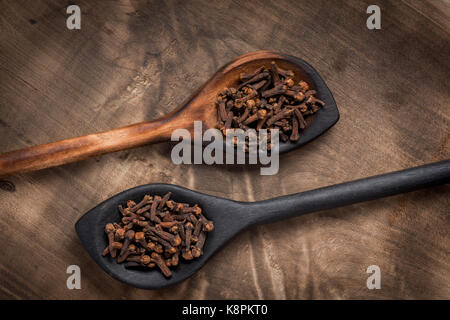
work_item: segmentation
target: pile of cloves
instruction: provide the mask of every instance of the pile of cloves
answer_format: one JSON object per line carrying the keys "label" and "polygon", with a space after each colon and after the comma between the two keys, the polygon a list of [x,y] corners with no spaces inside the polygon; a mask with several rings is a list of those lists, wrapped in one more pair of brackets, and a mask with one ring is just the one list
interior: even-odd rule
{"label": "pile of cloves", "polygon": [[[217,95],[218,120],[218,127],[226,136],[226,130],[238,128],[245,130],[252,128],[257,130],[264,129],[279,129],[280,140],[284,142],[290,141],[295,142],[300,138],[301,131],[305,129],[306,125],[305,117],[312,115],[318,111],[320,107],[324,107],[325,103],[314,96],[318,93],[311,89],[307,82],[301,80],[296,84],[294,80],[295,75],[292,70],[283,70],[272,60],[270,68],[260,67],[253,72],[240,74],[240,84],[235,88],[225,88]],[[245,149],[248,150],[248,143]]]}
{"label": "pile of cloves", "polygon": [[186,203],[178,203],[170,199],[171,193],[169,192],[162,197],[158,195],[152,196],[146,194],[138,204],[131,200],[127,201],[125,209],[121,204],[118,208],[122,217],[119,223],[114,222],[106,224],[105,230],[108,240],[108,244],[103,252],[103,256],[109,255],[113,258],[117,258],[118,263],[125,262],[127,268],[139,267],[144,268],[153,268],[157,266],[166,277],[173,275],[169,267],[178,266],[180,257],[186,260],[192,260],[199,257],[203,254],[203,247],[208,233],[215,229],[212,221],[206,219],[197,203],[193,207]]}

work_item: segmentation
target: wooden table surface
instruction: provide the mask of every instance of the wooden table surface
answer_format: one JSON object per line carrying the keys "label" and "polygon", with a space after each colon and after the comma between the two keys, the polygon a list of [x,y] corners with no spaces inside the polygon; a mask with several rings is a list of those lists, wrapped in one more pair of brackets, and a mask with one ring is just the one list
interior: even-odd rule
{"label": "wooden table surface", "polygon": [[[120,152],[59,167],[11,177],[1,183],[0,256],[0,298],[17,299],[174,299],[233,299],[450,298],[450,185],[313,214],[251,229],[243,233],[212,258],[198,274],[176,286],[158,291],[136,290],[109,277],[89,257],[77,237],[73,225],[85,212],[109,197],[128,188],[147,183],[173,183],[206,193],[243,201],[261,200],[450,158],[450,2],[446,0],[422,1],[203,1],[5,1],[0,1],[0,152],[109,129],[158,117],[177,107],[221,66],[237,56],[254,50],[267,49],[284,52],[304,59],[316,68],[333,92],[342,117],[331,130],[313,142],[281,157],[279,174],[272,176],[260,176],[258,168],[239,166],[176,165],[171,162],[169,144],[161,144]],[[368,30],[366,9],[370,3],[381,7],[382,30]],[[71,3],[81,7],[81,30],[68,30],[66,8]],[[81,290],[69,290],[66,286],[68,265],[78,265],[81,269]],[[366,268],[377,264],[381,270],[381,290],[368,290]]]}

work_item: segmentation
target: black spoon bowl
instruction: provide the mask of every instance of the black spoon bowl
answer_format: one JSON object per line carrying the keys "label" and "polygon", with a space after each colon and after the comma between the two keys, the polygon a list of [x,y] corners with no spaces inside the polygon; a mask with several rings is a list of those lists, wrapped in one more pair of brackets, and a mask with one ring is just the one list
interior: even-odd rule
{"label": "black spoon bowl", "polygon": [[[104,270],[113,277],[132,286],[145,289],[154,289],[161,288],[175,284],[193,275],[198,269],[202,267],[209,258],[215,252],[232,237],[247,226],[243,219],[245,215],[243,210],[244,204],[233,201],[204,194],[187,189],[179,186],[167,184],[148,184],[129,189],[105,201],[84,215],[76,224],[76,230],[81,240],[83,245],[91,256],[100,266]],[[171,278],[165,278],[160,271],[125,268],[124,264],[118,264],[111,256],[103,257],[102,253],[107,244],[107,239],[104,232],[104,226],[109,222],[115,222],[120,220],[120,214],[117,209],[119,204],[125,204],[129,199],[139,202],[146,194],[164,196],[168,191],[172,192],[171,200],[192,204],[198,204],[207,218],[213,221],[215,227],[213,232],[208,233],[204,248],[204,253],[200,258],[190,261],[180,260],[180,265],[176,268],[171,268],[172,274]]]}
{"label": "black spoon bowl", "polygon": [[316,70],[306,62],[298,58],[290,56],[286,56],[287,60],[296,65],[302,70],[301,79],[306,81],[311,84],[311,88],[317,91],[317,98],[325,102],[325,107],[319,109],[316,114],[306,118],[307,125],[300,135],[300,139],[295,142],[280,142],[279,149],[280,154],[287,152],[300,147],[318,137],[336,124],[340,116],[336,103],[332,94],[325,82]]}
{"label": "black spoon bowl", "polygon": [[[83,245],[95,262],[107,273],[118,280],[135,287],[145,289],[158,289],[173,285],[187,279],[195,273],[206,263],[209,258],[238,233],[250,226],[273,222],[312,212],[329,209],[360,202],[412,191],[422,188],[450,182],[450,159],[440,162],[377,176],[344,183],[314,190],[256,202],[239,202],[204,194],[174,185],[164,184],[150,184],[137,187],[127,190],[105,201],[85,214],[76,224],[76,231]],[[198,203],[206,217],[214,222],[215,228],[213,232],[209,233],[204,246],[204,254],[198,259],[188,262],[181,259],[180,265],[172,269],[173,275],[169,278],[165,278],[159,271],[153,270],[127,269],[123,264],[119,264],[110,257],[103,257],[102,253],[107,244],[107,239],[103,229],[107,222],[120,221],[120,215],[117,208],[119,204],[125,204],[127,200],[140,201],[145,194],[157,194],[161,196],[170,191],[175,201],[193,204]]]}

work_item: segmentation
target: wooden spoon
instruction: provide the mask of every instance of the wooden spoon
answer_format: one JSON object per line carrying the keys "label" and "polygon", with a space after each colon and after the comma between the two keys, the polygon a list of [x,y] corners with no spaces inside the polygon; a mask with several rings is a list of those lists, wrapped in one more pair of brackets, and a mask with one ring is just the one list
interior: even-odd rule
{"label": "wooden spoon", "polygon": [[[92,258],[102,269],[113,277],[132,286],[145,289],[157,289],[169,286],[184,280],[196,273],[206,262],[210,257],[238,233],[250,226],[273,222],[316,211],[324,210],[416,190],[422,188],[450,182],[450,160],[447,160],[418,167],[340,184],[305,192],[257,202],[239,202],[207,195],[177,186],[165,184],[149,184],[127,190],[105,201],[85,214],[76,224],[76,231],[82,243]],[[102,257],[102,253],[107,244],[107,238],[104,232],[104,228],[107,223],[120,220],[120,215],[117,208],[119,204],[123,205],[129,200],[140,201],[145,194],[158,194],[162,196],[169,191],[173,192],[172,197],[175,201],[193,204],[199,204],[207,218],[214,221],[215,229],[209,234],[204,247],[204,253],[199,259],[188,262],[182,260],[178,267],[172,269],[173,274],[170,278],[166,278],[157,270],[140,270],[126,269],[123,264],[119,264],[111,257]]]}
{"label": "wooden spoon", "polygon": [[302,79],[308,82],[312,88],[317,91],[317,97],[326,103],[326,107],[319,110],[308,122],[308,126],[297,143],[280,143],[280,153],[285,152],[298,147],[317,137],[336,123],[339,118],[339,113],[332,95],[325,83],[315,70],[305,62],[300,59],[280,53],[265,51],[257,51],[239,57],[220,69],[179,108],[160,119],[136,124],[104,132],[83,136],[9,152],[0,155],[0,176],[8,175],[42,169],[60,165],[107,153],[159,142],[169,141],[172,133],[175,129],[184,128],[193,132],[193,121],[202,121],[203,129],[215,128],[217,124],[217,113],[215,105],[217,93],[225,87],[237,86],[240,72],[250,72],[263,65],[269,68],[271,61],[275,61],[281,68],[294,70],[297,82]]}

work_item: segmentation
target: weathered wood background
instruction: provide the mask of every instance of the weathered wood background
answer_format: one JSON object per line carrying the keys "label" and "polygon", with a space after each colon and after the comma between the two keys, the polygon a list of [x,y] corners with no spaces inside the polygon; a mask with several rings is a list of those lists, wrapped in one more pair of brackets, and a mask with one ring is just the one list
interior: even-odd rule
{"label": "weathered wood background", "polygon": [[[145,183],[160,182],[177,184],[206,193],[238,200],[260,200],[450,158],[450,4],[448,0],[420,1],[375,1],[382,8],[382,30],[369,31],[366,26],[366,7],[374,1],[93,1],[5,1],[0,2],[0,152],[109,129],[158,117],[177,107],[219,67],[239,55],[259,49],[277,50],[303,58],[318,70],[334,93],[342,118],[335,127],[309,145],[282,156],[280,172],[274,176],[259,176],[259,168],[172,164],[168,144],[149,146],[38,172],[9,177],[0,190],[0,298],[22,299],[137,298],[141,299],[204,298],[296,299],[323,298],[450,298],[450,186],[444,186],[310,215],[252,229],[241,234],[220,252],[194,277],[174,287],[158,291],[137,290],[113,280],[91,261],[75,234],[74,224],[82,214],[103,200],[125,189]],[[66,25],[66,6],[77,3],[82,9],[81,31],[67,30]],[[82,290],[68,290],[66,268],[71,264],[80,265],[82,274]],[[381,269],[382,290],[368,290],[366,267],[377,264]]]}

